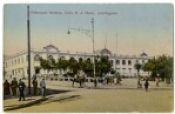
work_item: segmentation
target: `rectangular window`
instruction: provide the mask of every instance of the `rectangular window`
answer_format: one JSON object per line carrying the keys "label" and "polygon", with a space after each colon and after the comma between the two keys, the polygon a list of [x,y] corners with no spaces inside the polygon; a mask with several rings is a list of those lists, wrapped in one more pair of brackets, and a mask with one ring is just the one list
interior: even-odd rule
{"label": "rectangular window", "polygon": [[132,68],[128,68],[130,74],[132,72]]}
{"label": "rectangular window", "polygon": [[18,60],[18,64],[20,64],[20,57]]}
{"label": "rectangular window", "polygon": [[122,60],[122,65],[126,65],[126,60]]}
{"label": "rectangular window", "polygon": [[24,63],[24,60],[22,56],[21,59],[21,63]]}
{"label": "rectangular window", "polygon": [[143,65],[145,62],[143,59],[142,61]]}
{"label": "rectangular window", "polygon": [[113,65],[113,60],[110,60],[111,65]]}
{"label": "rectangular window", "polygon": [[119,65],[120,64],[120,60],[116,60],[116,64]]}
{"label": "rectangular window", "polygon": [[138,59],[137,61],[136,59],[136,63],[139,63]]}
{"label": "rectangular window", "polygon": [[132,65],[132,64],[131,60],[128,60],[128,65]]}

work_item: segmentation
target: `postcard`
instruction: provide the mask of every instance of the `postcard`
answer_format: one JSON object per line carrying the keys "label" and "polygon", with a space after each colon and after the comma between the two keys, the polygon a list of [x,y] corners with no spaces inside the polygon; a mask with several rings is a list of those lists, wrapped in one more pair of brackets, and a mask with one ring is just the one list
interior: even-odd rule
{"label": "postcard", "polygon": [[173,37],[174,32],[173,28],[174,18],[173,10],[174,6],[171,4],[116,4],[111,4],[4,4],[4,34],[3,38],[4,42],[3,63],[3,108],[5,112],[20,113],[60,113],[65,112],[70,113],[83,113],[81,112],[96,113],[145,112],[172,112],[174,107],[173,84]]}

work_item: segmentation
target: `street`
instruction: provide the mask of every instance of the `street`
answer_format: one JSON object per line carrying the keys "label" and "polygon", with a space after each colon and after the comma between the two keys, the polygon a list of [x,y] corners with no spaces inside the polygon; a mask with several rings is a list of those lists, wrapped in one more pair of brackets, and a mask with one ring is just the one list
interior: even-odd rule
{"label": "street", "polygon": [[[71,91],[63,94],[59,94],[53,95],[54,97],[51,102],[48,98],[48,100],[32,106],[10,111],[8,112],[169,112],[173,110],[173,93],[172,88],[152,88],[147,91],[149,92],[147,92],[142,88],[143,89],[131,88],[102,88],[92,89],[82,88],[78,88],[78,84],[76,84],[76,88],[74,88],[70,87],[71,83],[65,82],[59,82],[61,83],[56,82],[56,81],[52,83],[49,81],[47,83],[49,88],[52,88],[60,90],[69,90]],[[72,98],[59,101],[58,102],[57,97],[63,95],[76,95],[80,97],[78,97]]]}

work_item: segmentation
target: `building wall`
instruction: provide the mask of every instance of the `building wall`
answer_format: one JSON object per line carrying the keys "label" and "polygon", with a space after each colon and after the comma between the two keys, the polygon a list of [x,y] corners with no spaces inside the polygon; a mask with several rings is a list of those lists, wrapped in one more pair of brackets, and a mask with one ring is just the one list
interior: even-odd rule
{"label": "building wall", "polygon": [[[108,55],[110,60],[112,64],[112,68],[118,72],[122,75],[131,77],[136,76],[137,72],[134,67],[134,66],[138,61],[138,63],[143,64],[148,61],[149,57],[145,57],[137,56],[139,57],[127,56],[114,56]],[[5,77],[7,78],[14,77],[19,78],[23,78],[23,77],[27,78],[27,65],[28,67],[27,53],[25,52],[21,54],[18,54],[5,60]],[[85,60],[85,59],[89,58],[92,60],[93,60],[93,56],[92,55],[84,54],[77,54],[79,53],[72,54],[68,53],[52,52],[43,51],[39,52],[35,51],[32,51],[31,54],[31,75],[33,76],[35,73],[35,67],[39,67],[40,66],[40,62],[36,60],[34,60],[35,56],[38,55],[44,59],[48,59],[46,58],[51,55],[57,61],[60,57],[64,57],[65,59],[69,59],[70,57],[74,57],[77,61],[81,56],[81,58]],[[147,76],[148,74],[148,73],[141,70],[140,73],[141,76]],[[40,72],[40,74],[46,74],[49,73],[45,70],[41,69]],[[60,73],[59,69],[58,71],[53,71],[56,73]],[[49,72],[52,73],[54,72]]]}

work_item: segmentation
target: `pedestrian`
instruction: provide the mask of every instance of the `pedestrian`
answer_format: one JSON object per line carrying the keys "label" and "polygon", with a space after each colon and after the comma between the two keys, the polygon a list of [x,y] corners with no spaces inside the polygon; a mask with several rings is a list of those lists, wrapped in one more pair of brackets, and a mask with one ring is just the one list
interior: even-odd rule
{"label": "pedestrian", "polygon": [[5,79],[4,86],[4,95],[10,95],[10,85],[8,81],[6,80]]}
{"label": "pedestrian", "polygon": [[75,74],[73,80],[72,87],[74,87],[74,83],[77,81],[77,74]]}
{"label": "pedestrian", "polygon": [[95,77],[94,82],[95,87],[97,87],[97,79]]}
{"label": "pedestrian", "polygon": [[116,86],[117,82],[117,77],[115,75],[114,79],[114,83]]}
{"label": "pedestrian", "polygon": [[33,95],[37,95],[38,81],[37,83],[36,77],[35,77],[32,82],[33,86]]}
{"label": "pedestrian", "polygon": [[18,84],[17,80],[15,79],[17,78],[13,78],[12,82],[11,83],[11,87],[13,96],[16,96],[16,91]]}
{"label": "pedestrian", "polygon": [[121,78],[119,74],[117,77],[117,84],[121,85],[121,84],[120,81],[121,83]]}
{"label": "pedestrian", "polygon": [[44,99],[46,95],[46,85],[44,77],[40,82],[41,94]]}
{"label": "pedestrian", "polygon": [[159,83],[160,81],[159,77],[156,77],[156,87],[159,87]]}
{"label": "pedestrian", "polygon": [[145,86],[145,90],[148,91],[148,89],[149,83],[147,78],[144,85]]}
{"label": "pedestrian", "polygon": [[79,80],[80,88],[82,88],[83,80],[84,79],[84,75],[83,71],[80,71],[79,74]]}
{"label": "pedestrian", "polygon": [[106,83],[108,86],[109,80],[109,74],[107,74],[106,79]]}
{"label": "pedestrian", "polygon": [[25,97],[24,93],[25,87],[26,87],[24,82],[20,79],[19,82],[18,86],[19,88],[19,100],[20,102],[22,97],[24,102],[25,99]]}

